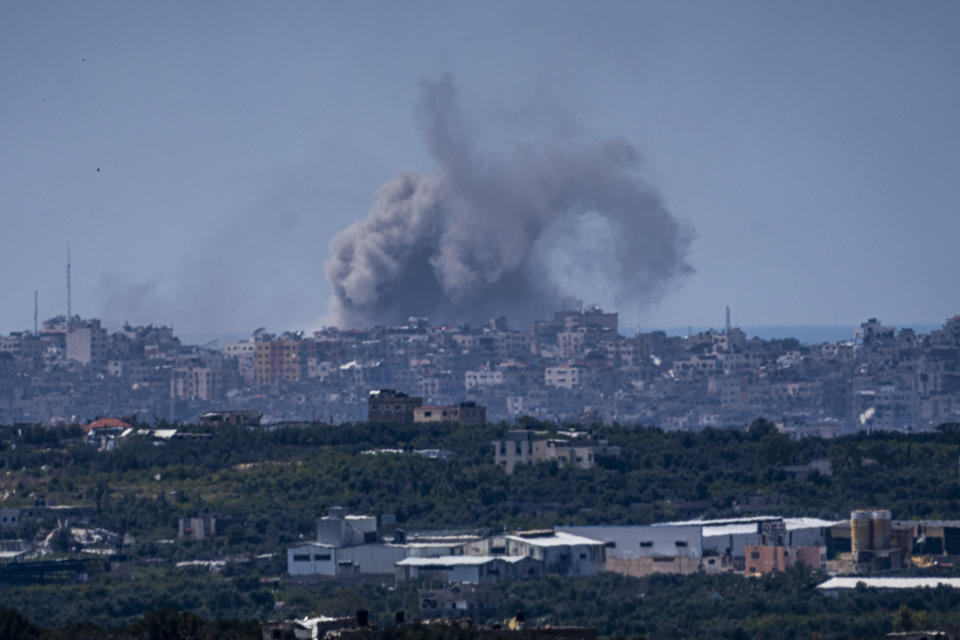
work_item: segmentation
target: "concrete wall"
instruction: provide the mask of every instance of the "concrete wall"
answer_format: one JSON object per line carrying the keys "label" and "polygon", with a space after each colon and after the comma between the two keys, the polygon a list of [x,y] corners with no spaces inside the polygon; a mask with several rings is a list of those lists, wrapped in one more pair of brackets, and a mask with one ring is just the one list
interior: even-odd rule
{"label": "concrete wall", "polygon": [[657,573],[688,574],[696,573],[700,568],[701,559],[682,556],[666,557],[621,558],[608,556],[605,565],[605,570],[630,576],[641,577]]}
{"label": "concrete wall", "polygon": [[383,544],[367,544],[337,549],[337,555],[339,570],[343,571],[344,563],[352,563],[355,572],[362,574],[395,574],[395,563],[407,557],[407,551],[405,547]]}
{"label": "concrete wall", "polygon": [[293,576],[308,575],[320,575],[333,576],[337,574],[337,550],[332,547],[315,543],[308,543],[288,548],[287,555],[288,574]]}

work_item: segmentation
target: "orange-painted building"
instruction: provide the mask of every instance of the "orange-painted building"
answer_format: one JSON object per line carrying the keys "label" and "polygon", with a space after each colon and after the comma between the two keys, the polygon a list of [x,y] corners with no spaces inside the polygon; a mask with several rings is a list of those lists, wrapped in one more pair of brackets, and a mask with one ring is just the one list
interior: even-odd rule
{"label": "orange-painted building", "polygon": [[812,568],[824,568],[826,561],[826,547],[821,546],[795,547],[776,545],[745,545],[745,574],[750,575],[763,575],[775,572],[783,572],[798,564],[804,564]]}

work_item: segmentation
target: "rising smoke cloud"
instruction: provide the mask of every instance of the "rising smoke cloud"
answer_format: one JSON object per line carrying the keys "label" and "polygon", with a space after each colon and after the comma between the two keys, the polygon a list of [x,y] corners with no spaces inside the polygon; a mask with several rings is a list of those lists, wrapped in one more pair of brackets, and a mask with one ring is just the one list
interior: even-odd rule
{"label": "rising smoke cloud", "polygon": [[[618,138],[579,144],[520,144],[504,158],[481,158],[461,117],[453,79],[447,76],[423,84],[419,113],[423,137],[439,169],[432,176],[405,170],[380,188],[368,216],[335,235],[324,270],[333,290],[330,308],[338,326],[400,323],[410,316],[427,316],[444,322],[479,321],[502,314],[514,321],[527,322],[559,307],[569,297],[588,297],[599,290],[612,292],[618,308],[639,308],[657,299],[671,282],[693,271],[685,258],[693,235],[667,209],[661,197],[639,175],[640,155],[630,143]],[[576,237],[581,230],[606,229],[602,260],[591,260],[589,251],[579,252],[578,245],[590,245],[590,238]]]}

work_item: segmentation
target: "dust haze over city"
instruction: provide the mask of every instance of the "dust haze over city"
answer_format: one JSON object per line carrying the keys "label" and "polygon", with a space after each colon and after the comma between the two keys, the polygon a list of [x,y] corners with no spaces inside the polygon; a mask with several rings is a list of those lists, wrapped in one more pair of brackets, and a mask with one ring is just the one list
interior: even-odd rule
{"label": "dust haze over city", "polygon": [[421,0],[404,3],[9,2],[0,9],[0,598],[0,627],[19,637],[390,638],[394,637],[693,638],[881,637],[894,631],[960,638],[960,311],[954,254],[960,231],[960,5],[948,2],[603,2],[549,1],[448,3]]}

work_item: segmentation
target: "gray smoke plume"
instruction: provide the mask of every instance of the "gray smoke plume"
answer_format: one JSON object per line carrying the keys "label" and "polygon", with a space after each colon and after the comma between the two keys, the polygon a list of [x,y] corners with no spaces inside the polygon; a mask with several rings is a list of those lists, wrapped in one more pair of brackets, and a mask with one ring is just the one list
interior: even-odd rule
{"label": "gray smoke plume", "polygon": [[[670,214],[660,196],[638,176],[639,154],[633,146],[619,138],[582,145],[521,144],[508,157],[492,160],[479,156],[460,117],[453,80],[447,76],[425,84],[419,111],[424,138],[439,168],[435,176],[404,171],[380,188],[369,215],[335,235],[324,271],[334,291],[330,307],[339,326],[397,323],[411,316],[426,316],[443,321],[477,321],[501,314],[523,323],[560,307],[564,298],[593,296],[599,291],[609,291],[618,309],[639,308],[660,296],[668,282],[693,271],[685,257],[693,235]],[[604,246],[587,251],[591,239],[579,235],[603,228]]]}

